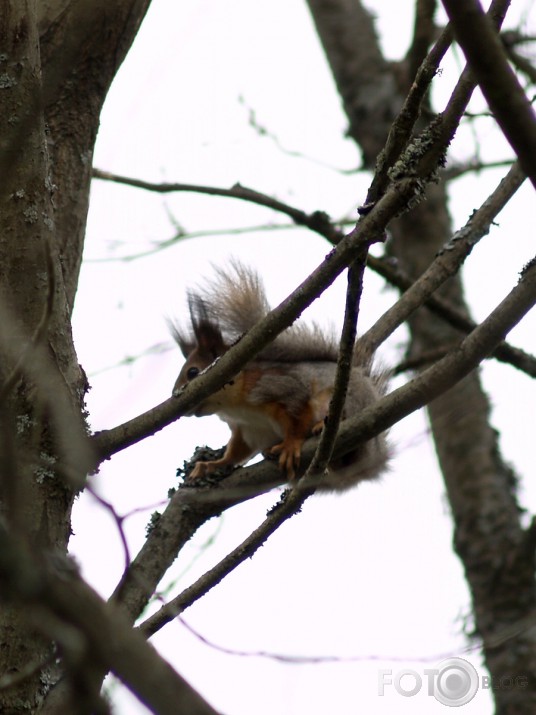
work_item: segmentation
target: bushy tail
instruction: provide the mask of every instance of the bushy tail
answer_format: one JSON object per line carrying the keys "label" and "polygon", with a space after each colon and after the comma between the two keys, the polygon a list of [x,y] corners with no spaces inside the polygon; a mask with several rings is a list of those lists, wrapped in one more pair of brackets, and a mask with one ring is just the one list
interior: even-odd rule
{"label": "bushy tail", "polygon": [[200,297],[207,310],[216,320],[225,338],[230,344],[250,329],[270,312],[270,306],[267,300],[263,281],[259,275],[236,259],[232,259],[226,268],[214,267],[215,276],[203,286],[193,292]]}
{"label": "bushy tail", "polygon": [[[256,271],[244,265],[234,257],[226,268],[214,267],[214,277],[192,293],[218,325],[227,344],[233,343],[269,313],[271,309],[267,299],[264,285],[262,279]],[[314,325],[298,322],[283,332],[258,355],[260,359],[282,362],[296,362],[325,360],[330,361],[337,360],[337,343],[332,335]]]}

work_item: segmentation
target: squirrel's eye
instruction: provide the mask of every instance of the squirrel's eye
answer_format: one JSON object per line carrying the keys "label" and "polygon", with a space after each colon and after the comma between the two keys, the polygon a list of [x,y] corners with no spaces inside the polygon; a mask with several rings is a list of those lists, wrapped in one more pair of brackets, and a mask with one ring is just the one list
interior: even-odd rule
{"label": "squirrel's eye", "polygon": [[187,372],[186,376],[189,381],[194,379],[198,375],[200,371],[198,367],[190,367],[187,371]]}

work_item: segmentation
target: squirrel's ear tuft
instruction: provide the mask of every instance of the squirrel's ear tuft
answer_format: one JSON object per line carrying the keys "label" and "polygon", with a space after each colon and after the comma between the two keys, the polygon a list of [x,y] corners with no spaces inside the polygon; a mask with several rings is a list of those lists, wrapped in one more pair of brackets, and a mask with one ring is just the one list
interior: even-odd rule
{"label": "squirrel's ear tuft", "polygon": [[227,349],[220,326],[215,320],[210,318],[208,307],[202,297],[194,293],[188,293],[188,302],[190,317],[190,329],[184,329],[175,321],[167,319],[168,327],[173,338],[178,345],[185,358],[189,358],[195,350],[210,362],[223,354]]}
{"label": "squirrel's ear tuft", "polygon": [[225,343],[220,327],[216,321],[210,317],[208,308],[204,300],[197,294],[189,293],[188,300],[191,322],[197,348],[202,353],[210,356],[215,359],[223,354],[227,349]]}
{"label": "squirrel's ear tuft", "polygon": [[167,319],[166,321],[170,332],[174,340],[179,346],[182,353],[185,358],[189,356],[195,347],[195,338],[187,332],[180,328],[179,324],[171,319]]}

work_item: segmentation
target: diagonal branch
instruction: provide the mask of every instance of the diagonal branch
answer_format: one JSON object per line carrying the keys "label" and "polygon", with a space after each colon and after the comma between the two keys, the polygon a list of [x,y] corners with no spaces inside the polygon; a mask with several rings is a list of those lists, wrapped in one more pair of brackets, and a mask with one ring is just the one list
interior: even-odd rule
{"label": "diagonal branch", "polygon": [[2,598],[24,603],[45,631],[70,627],[69,634],[71,642],[76,641],[78,650],[87,648],[100,667],[113,672],[155,713],[162,715],[216,715],[216,711],[206,703],[196,691],[136,632],[132,630],[123,613],[112,604],[107,604],[73,572],[72,564],[55,561],[24,547],[20,540],[13,537],[0,524],[0,579],[3,585]]}
{"label": "diagonal branch", "polygon": [[[523,271],[519,283],[479,326],[445,357],[420,375],[366,409],[357,417],[342,423],[334,451],[336,457],[355,447],[356,439],[368,439],[387,429],[447,390],[472,371],[536,303],[536,258]],[[153,562],[148,556],[154,548],[158,549],[160,565],[166,560],[162,550],[167,542],[166,551],[169,567],[180,547],[175,535],[181,531],[181,543],[185,543],[206,518],[231,505],[227,491],[236,496],[236,489],[246,481],[258,489],[275,483],[277,468],[271,463],[264,462],[253,467],[238,469],[204,500],[203,491],[182,489],[175,494],[157,525],[158,533],[150,535],[145,546],[133,563],[138,579],[130,577],[115,594],[127,606],[133,619],[141,611],[145,593],[151,593],[164,573],[153,574],[153,583],[149,582],[149,570]],[[275,529],[279,522],[277,514],[269,516],[257,531],[190,587],[142,624],[141,629],[148,637],[200,598],[254,552]],[[317,440],[311,439],[304,445],[302,460],[305,466],[313,456]],[[301,504],[296,496],[292,495],[289,504],[281,506],[283,517],[288,518]]]}
{"label": "diagonal branch", "polygon": [[496,29],[483,11],[478,0],[442,0],[453,26],[456,38],[462,48],[471,68],[494,115],[505,136],[518,156],[522,167],[536,188],[536,116],[521,86],[509,64],[504,48]]}
{"label": "diagonal branch", "polygon": [[[356,244],[356,231],[339,241],[338,245],[325,262],[318,267],[314,273],[258,326],[204,375],[189,385],[188,390],[177,399],[173,398],[122,425],[96,434],[93,441],[101,460],[156,432],[187,412],[199,401],[226,382],[260,349],[279,332],[289,325],[302,311],[343,269]],[[420,303],[413,300],[429,279],[423,280],[404,300],[401,310],[407,310],[405,317],[410,314],[409,307],[413,310],[426,300],[426,305],[463,331],[468,332],[476,326],[471,320],[443,302],[430,297],[432,291],[422,291]],[[500,359],[515,365],[532,375],[536,374],[535,360],[523,352],[502,343],[495,355]],[[393,284],[407,291],[413,285],[413,281],[395,268],[375,257],[369,255],[368,264]],[[379,328],[375,328],[374,347],[381,343],[380,334],[389,334],[394,327],[385,332],[385,322],[389,319],[385,315]],[[376,215],[374,211],[360,221],[360,232],[365,240],[370,219]],[[442,275],[444,280],[449,274],[444,274],[444,265],[448,258],[438,259],[437,276]],[[370,239],[381,230],[383,225],[373,224],[370,230]],[[464,236],[469,245],[474,238],[472,233]],[[393,200],[393,188],[388,197],[385,202]],[[481,223],[478,230],[485,231],[486,225]],[[511,177],[520,177],[515,171]],[[456,240],[458,247],[465,245]],[[512,188],[517,181],[512,178]],[[495,214],[491,212],[490,222]],[[396,314],[396,306],[391,310]],[[490,200],[491,206],[496,202]]]}
{"label": "diagonal branch", "polygon": [[375,175],[367,196],[367,203],[374,201],[383,193],[389,182],[389,171],[409,144],[412,132],[418,120],[422,105],[433,79],[438,71],[440,63],[451,44],[452,40],[450,28],[447,27],[441,34],[437,41],[420,65],[399,113],[390,128],[385,145],[378,157],[376,165]]}
{"label": "diagonal branch", "polygon": [[470,72],[465,69],[443,114],[438,116],[426,131],[411,143],[390,173],[391,184],[384,195],[378,202],[367,208],[354,230],[341,240],[325,261],[287,299],[256,326],[231,350],[221,357],[218,363],[197,379],[174,401],[170,400],[116,428],[98,433],[93,440],[102,460],[169,424],[230,379],[258,352],[280,332],[290,325],[298,316],[340,273],[352,261],[352,255],[359,246],[368,245],[378,240],[393,217],[422,195],[424,184],[433,178],[471,97],[475,84]]}
{"label": "diagonal branch", "polygon": [[343,412],[347,390],[354,362],[354,348],[356,339],[359,310],[363,287],[363,277],[366,265],[367,251],[362,249],[355,260],[349,267],[348,271],[345,313],[341,337],[334,390],[329,406],[329,410],[319,441],[317,450],[303,478],[309,483],[308,477],[320,475],[326,470],[332,454],[334,444],[339,428]]}
{"label": "diagonal branch", "polygon": [[[212,588],[247,558],[251,557],[273,532],[281,526],[283,522],[298,512],[307,498],[313,493],[314,489],[300,488],[298,482],[298,488],[285,492],[280,501],[269,513],[265,521],[236,548],[191,586],[143,623],[139,630],[148,638]],[[366,255],[361,255],[349,269],[345,317],[341,339],[341,344],[334,393],[330,405],[329,414],[313,457],[304,475],[304,479],[322,473],[328,465],[340,424],[349,378],[353,363],[353,355]]]}
{"label": "diagonal branch", "polygon": [[423,305],[448,278],[456,274],[479,240],[488,233],[491,224],[522,184],[525,178],[520,166],[516,163],[478,210],[470,218],[464,227],[458,231],[421,276],[405,291],[397,302],[358,341],[366,344],[372,353],[417,309]]}
{"label": "diagonal branch", "polygon": [[275,531],[287,520],[299,512],[303,504],[310,494],[310,490],[296,490],[285,490],[280,500],[270,511],[262,524],[258,527],[237,547],[224,557],[219,563],[204,574],[194,583],[148,618],[138,628],[145,638],[149,638],[177,616],[206,594],[242,563],[253,556],[256,552]]}

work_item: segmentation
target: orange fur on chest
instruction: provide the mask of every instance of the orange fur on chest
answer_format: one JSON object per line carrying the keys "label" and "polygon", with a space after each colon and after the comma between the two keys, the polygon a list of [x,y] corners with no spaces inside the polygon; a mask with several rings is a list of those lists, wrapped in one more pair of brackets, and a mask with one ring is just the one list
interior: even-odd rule
{"label": "orange fur on chest", "polygon": [[[206,400],[205,403],[224,408],[239,408],[244,407],[249,404],[248,397],[258,381],[264,375],[260,369],[248,369],[241,372],[234,378],[223,386],[220,390]],[[254,407],[264,407],[264,405],[248,405]]]}
{"label": "orange fur on chest", "polygon": [[271,419],[282,425],[286,425],[291,422],[303,424],[302,430],[311,429],[315,421],[314,417],[318,407],[313,397],[304,405],[299,416],[289,416],[287,407],[282,401],[266,402],[258,402],[249,398],[261,377],[264,379],[271,374],[275,376],[282,374],[281,370],[273,369],[263,369],[253,367],[242,371],[234,380],[229,383],[218,393],[223,407],[236,408],[240,407],[250,409],[256,412],[261,412]]}
{"label": "orange fur on chest", "polygon": [[313,396],[302,405],[299,413],[291,412],[283,400],[259,402],[251,398],[252,392],[260,379],[265,379],[271,373],[275,376],[283,374],[280,370],[253,367],[243,371],[216,393],[207,399],[200,407],[198,416],[205,414],[216,414],[230,426],[232,435],[224,456],[217,464],[234,464],[242,462],[260,451],[266,450],[279,457],[279,464],[291,479],[294,475],[296,467],[300,459],[302,445],[306,438],[318,429],[318,421],[320,404],[325,402],[325,396],[315,400]]}

